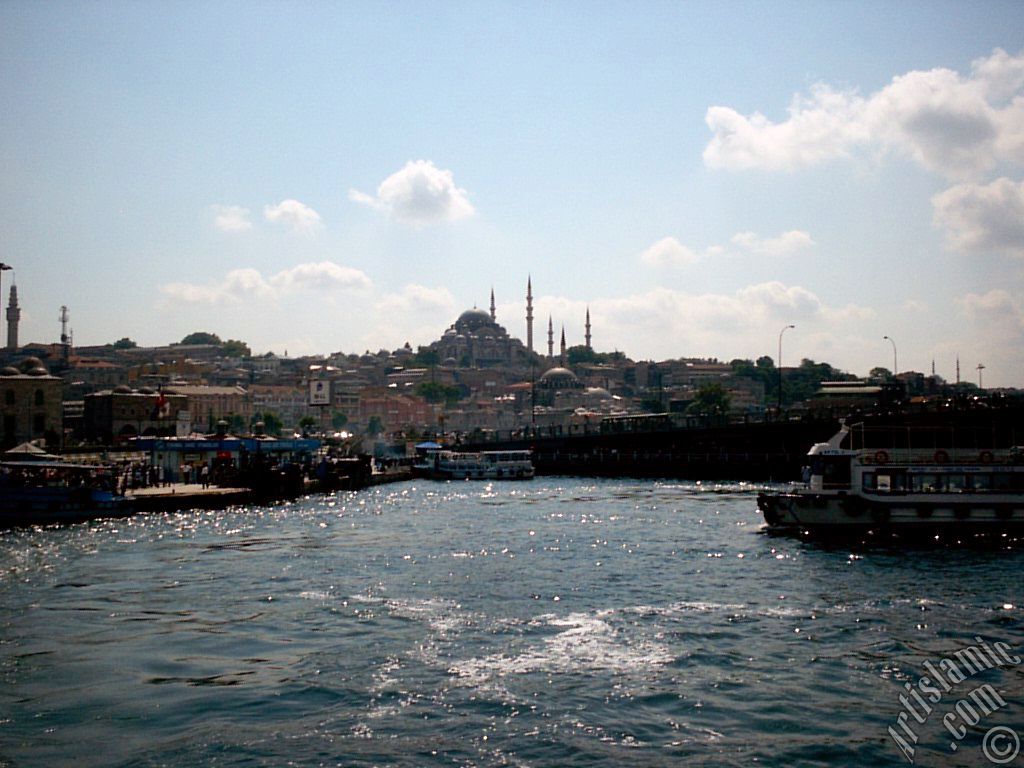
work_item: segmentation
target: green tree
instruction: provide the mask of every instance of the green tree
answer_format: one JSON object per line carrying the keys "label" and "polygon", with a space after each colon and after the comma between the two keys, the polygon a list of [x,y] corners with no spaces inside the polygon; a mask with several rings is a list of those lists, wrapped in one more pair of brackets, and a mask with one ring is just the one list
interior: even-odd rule
{"label": "green tree", "polygon": [[237,340],[228,340],[222,344],[222,352],[226,357],[239,358],[251,356],[251,351],[249,346],[244,342]]}
{"label": "green tree", "polygon": [[415,354],[409,358],[407,363],[408,367],[426,367],[428,368],[437,366],[440,362],[440,357],[437,351],[428,347],[421,346]]}
{"label": "green tree", "polygon": [[298,425],[304,432],[308,432],[311,428],[316,427],[317,421],[314,417],[310,416],[304,416],[299,420]]}
{"label": "green tree", "polygon": [[367,433],[370,435],[379,435],[384,431],[383,422],[379,416],[374,415],[370,417],[367,427]]}
{"label": "green tree", "polygon": [[266,432],[267,435],[279,436],[283,427],[283,422],[277,414],[271,411],[268,411],[263,414],[263,420]]}
{"label": "green tree", "polygon": [[339,430],[347,424],[348,418],[346,414],[340,411],[333,411],[331,418],[331,424],[334,429]]}
{"label": "green tree", "polygon": [[421,382],[416,386],[415,391],[416,394],[431,403],[443,403],[451,405],[457,402],[462,396],[459,386],[441,384],[436,382]]}
{"label": "green tree", "polygon": [[216,334],[205,332],[194,332],[185,336],[180,343],[183,345],[203,345],[214,344],[218,345],[222,343],[220,338]]}
{"label": "green tree", "polygon": [[705,383],[699,387],[695,397],[687,409],[688,413],[698,414],[721,415],[728,413],[731,405],[731,398],[724,386],[719,383]]}
{"label": "green tree", "polygon": [[137,343],[127,337],[124,337],[119,340],[115,342],[111,345],[114,349],[133,349],[138,347]]}

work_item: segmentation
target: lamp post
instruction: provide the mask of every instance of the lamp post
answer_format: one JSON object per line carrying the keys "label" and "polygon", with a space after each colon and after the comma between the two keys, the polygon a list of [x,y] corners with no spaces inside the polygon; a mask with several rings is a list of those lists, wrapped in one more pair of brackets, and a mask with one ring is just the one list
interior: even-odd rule
{"label": "lamp post", "polygon": [[783,335],[786,330],[795,328],[795,325],[790,324],[782,328],[779,333],[778,342],[778,362],[779,376],[778,399],[778,409],[781,415],[783,395],[782,351],[782,339]]}
{"label": "lamp post", "polygon": [[895,377],[898,372],[897,355],[897,350],[895,342],[890,336],[886,335],[882,338],[888,340],[889,340],[892,345],[893,349],[893,377]]}

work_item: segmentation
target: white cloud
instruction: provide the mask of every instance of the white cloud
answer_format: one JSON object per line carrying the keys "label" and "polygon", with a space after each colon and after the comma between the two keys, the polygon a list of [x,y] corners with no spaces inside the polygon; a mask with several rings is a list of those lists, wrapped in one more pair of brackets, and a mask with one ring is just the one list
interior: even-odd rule
{"label": "white cloud", "polygon": [[318,229],[321,223],[321,217],[314,209],[294,199],[286,199],[275,205],[268,205],[264,207],[264,217],[271,222],[280,223],[289,227],[293,232],[305,234],[309,234]]}
{"label": "white cloud", "polygon": [[270,281],[274,287],[282,290],[301,289],[326,291],[348,289],[362,289],[370,287],[371,281],[365,273],[357,269],[342,266],[330,261],[315,263],[306,263],[275,274]]}
{"label": "white cloud", "polygon": [[422,225],[459,220],[473,215],[475,210],[468,199],[467,192],[454,184],[452,171],[439,169],[430,161],[409,161],[404,168],[385,179],[378,188],[376,197],[356,190],[350,190],[348,196],[350,200],[383,211],[397,220],[416,225]]}
{"label": "white cloud", "polygon": [[447,317],[454,314],[457,305],[453,294],[446,288],[433,288],[416,284],[411,284],[403,287],[401,291],[384,295],[376,305],[377,309],[391,316],[413,313],[429,313],[437,317]]}
{"label": "white cloud", "polygon": [[371,280],[361,271],[329,262],[300,264],[266,279],[258,270],[247,268],[232,270],[220,282],[203,285],[187,283],[171,283],[160,286],[159,290],[169,301],[186,304],[214,306],[236,305],[250,301],[275,299],[287,292],[307,290],[331,291],[369,288]]}
{"label": "white cloud", "polygon": [[945,232],[948,244],[955,250],[967,253],[1001,252],[1024,257],[1024,183],[1016,183],[1004,177],[986,185],[960,184],[932,197],[934,224]]}
{"label": "white cloud", "polygon": [[774,257],[784,256],[815,245],[814,241],[808,233],[800,230],[790,230],[774,238],[762,238],[755,233],[749,232],[738,233],[732,237],[730,241],[733,245],[753,254]]}
{"label": "white cloud", "polygon": [[213,217],[213,226],[220,231],[230,233],[236,233],[252,229],[252,224],[249,218],[250,213],[248,209],[240,206],[226,205],[211,205],[209,209]]}
{"label": "white cloud", "polygon": [[[764,238],[753,232],[743,232],[733,235],[729,241],[735,252],[746,253],[758,256],[781,257],[815,245],[814,241],[808,233],[800,230],[791,230],[773,238]],[[698,253],[673,237],[665,237],[653,244],[640,254],[641,261],[646,264],[658,267],[684,267],[703,259],[718,257],[727,254],[728,250],[725,246],[713,245]]]}
{"label": "white cloud", "polygon": [[737,171],[742,169],[792,170],[854,155],[860,151],[891,151],[911,157],[926,168],[952,178],[970,177],[991,169],[1001,162],[1024,163],[1024,53],[1012,56],[997,48],[990,57],[974,61],[969,77],[945,68],[913,72],[895,77],[889,85],[865,99],[855,91],[837,91],[822,83],[813,87],[809,96],[793,96],[786,121],[773,122],[758,112],[746,117],[726,106],[710,106],[705,120],[714,135],[703,154],[707,166]]}
{"label": "white cloud", "polygon": [[688,247],[682,244],[675,237],[665,237],[653,244],[641,254],[641,259],[644,263],[654,266],[683,266],[691,264],[698,260],[698,255]]}

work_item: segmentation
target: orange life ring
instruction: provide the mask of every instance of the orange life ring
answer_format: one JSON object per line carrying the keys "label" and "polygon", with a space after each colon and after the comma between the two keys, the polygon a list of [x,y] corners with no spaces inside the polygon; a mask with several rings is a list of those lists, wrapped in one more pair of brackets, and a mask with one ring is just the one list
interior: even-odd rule
{"label": "orange life ring", "polygon": [[883,450],[876,451],[875,458],[876,464],[882,465],[887,463],[889,459],[887,452]]}
{"label": "orange life ring", "polygon": [[980,453],[979,458],[980,462],[984,464],[988,464],[992,463],[994,457],[992,452],[987,450]]}
{"label": "orange life ring", "polygon": [[934,459],[937,464],[946,464],[949,460],[949,454],[944,450],[940,450],[942,449],[936,451],[934,455]]}

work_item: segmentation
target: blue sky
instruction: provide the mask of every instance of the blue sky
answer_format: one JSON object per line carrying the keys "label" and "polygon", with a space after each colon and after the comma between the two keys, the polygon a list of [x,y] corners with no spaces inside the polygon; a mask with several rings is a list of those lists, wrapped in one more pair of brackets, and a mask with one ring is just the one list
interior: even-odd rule
{"label": "blue sky", "polygon": [[811,357],[862,375],[876,365],[892,367],[892,336],[901,370],[935,371],[976,381],[981,362],[986,386],[1024,386],[1024,5],[1017,3],[613,3],[309,3],[5,2],[0,8],[0,259],[16,268],[3,274],[4,306],[13,274],[22,304],[21,341],[55,342],[60,305],[69,306],[76,344],[103,344],[126,336],[156,346],[202,329],[280,354],[355,352],[430,343],[468,306],[486,306],[493,285],[501,323],[523,339],[526,276],[532,276],[540,347],[549,314],[570,343],[582,343],[584,313],[589,305],[597,350],[623,350],[635,358],[776,356],[779,330],[787,324],[783,363]]}

